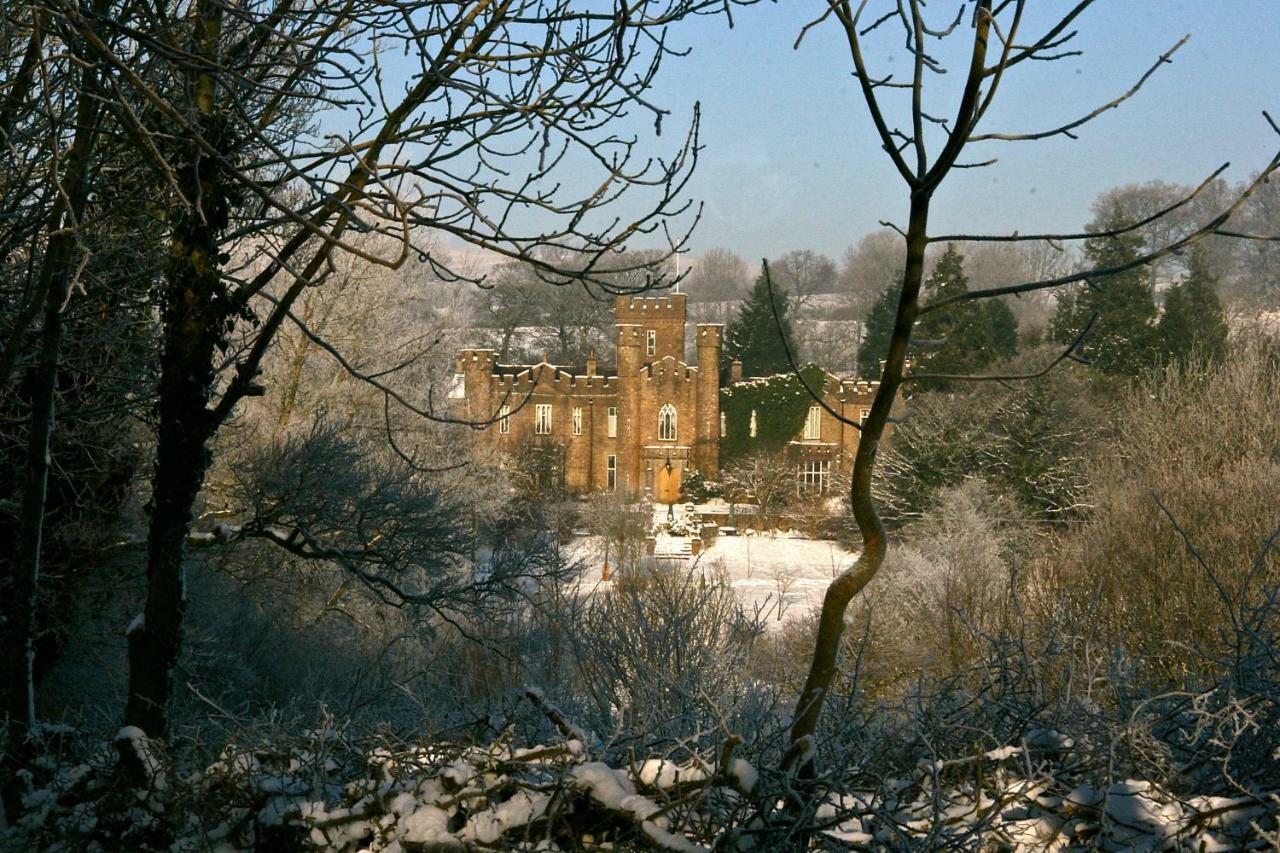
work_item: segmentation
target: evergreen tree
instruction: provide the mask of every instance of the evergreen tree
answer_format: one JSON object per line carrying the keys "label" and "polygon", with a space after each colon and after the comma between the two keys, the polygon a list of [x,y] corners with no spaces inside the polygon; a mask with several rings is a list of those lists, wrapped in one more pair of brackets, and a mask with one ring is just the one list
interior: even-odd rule
{"label": "evergreen tree", "polygon": [[1195,354],[1213,361],[1219,359],[1226,348],[1227,326],[1221,303],[1216,292],[1217,280],[1209,265],[1207,253],[1197,246],[1191,254],[1188,277],[1170,289],[1166,296],[1164,312],[1157,326],[1157,330],[1164,356],[1170,360],[1184,361]]}
{"label": "evergreen tree", "polygon": [[992,345],[995,356],[1002,359],[1012,358],[1018,352],[1018,322],[1013,312],[1002,299],[986,300],[983,306],[987,313],[987,318],[991,331]]}
{"label": "evergreen tree", "polygon": [[[1121,273],[1110,275],[1072,293],[1061,295],[1051,326],[1053,338],[1066,344],[1076,337],[1095,313],[1098,317],[1092,332],[1078,351],[1097,368],[1108,373],[1135,374],[1155,363],[1159,357],[1159,342],[1153,322],[1156,312],[1150,273],[1146,267],[1136,267]],[[1115,236],[1089,238],[1085,243],[1085,256],[1090,267],[1113,268],[1132,261],[1143,253],[1143,238],[1139,233],[1132,232]],[[1120,205],[1116,203],[1096,226],[1096,230],[1115,230],[1129,224]]]}
{"label": "evergreen tree", "polygon": [[[993,301],[970,301],[955,303],[936,313],[926,315],[917,325],[917,338],[931,342],[931,348],[915,355],[926,363],[925,372],[947,374],[972,374],[980,371],[997,359],[1014,355],[1017,348],[1017,324],[1011,310],[1003,302]],[[964,258],[951,243],[925,283],[928,301],[935,302],[968,292],[968,281],[963,269]],[[922,383],[922,387],[941,387],[945,382]]]}
{"label": "evergreen tree", "polygon": [[783,341],[779,334],[779,325],[787,343],[794,354],[794,341],[786,292],[773,283],[774,302],[780,323],[776,322],[769,301],[769,291],[763,273],[756,279],[751,292],[743,302],[737,317],[731,322],[726,330],[724,351],[725,367],[734,357],[742,362],[744,377],[765,376],[788,371],[789,367]]}
{"label": "evergreen tree", "polygon": [[864,321],[863,335],[857,354],[857,373],[860,378],[874,380],[880,377],[880,363],[885,357],[889,344],[896,315],[899,292],[896,284],[891,283],[883,289],[870,308]]}

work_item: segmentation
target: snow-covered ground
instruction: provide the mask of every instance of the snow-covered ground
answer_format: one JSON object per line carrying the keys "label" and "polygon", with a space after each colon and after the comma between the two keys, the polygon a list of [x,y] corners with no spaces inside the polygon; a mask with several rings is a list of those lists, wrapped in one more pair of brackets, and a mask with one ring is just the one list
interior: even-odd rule
{"label": "snow-covered ground", "polygon": [[[667,568],[709,577],[722,573],[749,611],[758,609],[773,626],[808,614],[820,608],[824,592],[834,577],[853,563],[858,554],[844,549],[834,541],[804,539],[792,534],[779,533],[774,535],[742,531],[738,535],[718,536],[701,555],[691,555],[691,537],[660,534],[656,537],[655,558]],[[601,541],[594,537],[581,537],[570,544],[570,556],[584,563],[583,592],[609,588],[609,583],[602,582],[603,550]],[[655,526],[666,520],[666,505],[655,509]],[[676,507],[677,521],[684,519],[684,507]]]}
{"label": "snow-covered ground", "polygon": [[819,608],[828,585],[834,577],[853,563],[858,554],[846,551],[833,541],[819,541],[797,538],[747,535],[743,536],[719,536],[697,560],[697,570],[723,572],[746,606],[768,611],[772,622],[805,615]]}

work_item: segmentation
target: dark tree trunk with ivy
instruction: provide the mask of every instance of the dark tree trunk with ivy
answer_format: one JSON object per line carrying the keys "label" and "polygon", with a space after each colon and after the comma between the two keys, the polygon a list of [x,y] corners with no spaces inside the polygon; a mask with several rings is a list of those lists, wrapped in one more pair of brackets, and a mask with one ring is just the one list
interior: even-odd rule
{"label": "dark tree trunk with ivy", "polygon": [[[124,722],[156,737],[165,735],[172,679],[181,648],[185,600],[184,551],[191,515],[210,460],[207,444],[214,431],[214,418],[208,406],[213,390],[215,353],[225,342],[229,306],[220,269],[220,239],[230,214],[229,181],[216,159],[203,153],[193,140],[178,171],[179,189],[189,204],[178,208],[174,218],[164,289],[156,455],[149,512],[147,564],[148,593],[142,620],[128,635],[129,683]],[[219,91],[212,65],[221,27],[221,6],[212,0],[203,0],[194,19],[196,53],[207,62],[190,80],[198,126],[204,138],[220,150],[228,148],[228,131],[218,104]]]}

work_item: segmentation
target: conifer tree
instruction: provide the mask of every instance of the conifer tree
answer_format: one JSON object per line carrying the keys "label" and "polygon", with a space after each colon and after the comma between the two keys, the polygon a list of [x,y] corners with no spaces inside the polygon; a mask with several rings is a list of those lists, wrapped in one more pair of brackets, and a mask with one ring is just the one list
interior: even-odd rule
{"label": "conifer tree", "polygon": [[724,358],[728,361],[737,358],[742,364],[744,377],[772,375],[790,370],[782,338],[779,334],[779,324],[787,344],[794,352],[793,335],[786,292],[774,284],[773,296],[780,324],[776,322],[769,300],[769,287],[762,273],[757,278],[749,295],[743,302],[737,317],[729,324],[725,336]]}
{"label": "conifer tree", "polygon": [[[1051,325],[1052,336],[1061,343],[1069,343],[1084,329],[1090,318],[1096,314],[1098,318],[1091,333],[1077,350],[1097,368],[1108,373],[1135,374],[1155,363],[1159,357],[1159,343],[1153,323],[1156,313],[1150,271],[1144,267],[1136,267],[1088,284],[1074,293],[1061,295]],[[1113,236],[1097,236],[1086,241],[1084,248],[1088,266],[1109,270],[1130,262],[1144,254],[1143,238],[1137,231]],[[1114,231],[1130,224],[1120,205],[1112,206],[1103,219],[1095,224],[1096,231]]]}
{"label": "conifer tree", "polygon": [[1211,360],[1219,360],[1226,346],[1227,327],[1221,303],[1216,292],[1217,279],[1210,267],[1206,252],[1197,247],[1191,254],[1188,276],[1168,291],[1163,312],[1157,328],[1158,335],[1164,355],[1171,361],[1184,361],[1194,355]]}
{"label": "conifer tree", "polygon": [[993,299],[983,303],[991,331],[992,349],[995,356],[1002,359],[1010,358],[1018,353],[1018,322],[1012,310],[1002,299]]}
{"label": "conifer tree", "polygon": [[860,378],[872,380],[877,379],[880,373],[880,361],[885,357],[891,337],[897,308],[898,285],[890,283],[881,292],[869,310],[864,321],[863,335],[857,354],[857,373]]}
{"label": "conifer tree", "polygon": [[[975,374],[997,359],[1014,355],[1017,347],[1017,333],[1016,320],[1008,306],[997,300],[987,302],[957,302],[947,310],[926,317],[917,327],[918,338],[929,342],[929,348],[915,353],[927,366],[923,372],[942,374]],[[948,245],[925,285],[930,299],[940,301],[968,291],[968,280],[963,269],[964,258],[952,243]],[[946,383],[941,381],[921,381],[920,387],[943,388]]]}

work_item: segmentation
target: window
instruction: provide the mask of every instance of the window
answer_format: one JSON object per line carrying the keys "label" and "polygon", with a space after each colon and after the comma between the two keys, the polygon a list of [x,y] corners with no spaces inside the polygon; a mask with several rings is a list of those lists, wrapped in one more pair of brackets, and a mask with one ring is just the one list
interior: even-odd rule
{"label": "window", "polygon": [[720,416],[719,433],[721,438],[725,437],[727,432],[726,427],[726,414],[721,411]]}
{"label": "window", "polygon": [[661,409],[658,416],[658,439],[664,441],[675,441],[677,436],[677,413],[675,407],[670,404],[666,404]]}
{"label": "window", "polygon": [[582,407],[574,407],[572,410],[572,429],[573,435],[582,435],[583,423]]}
{"label": "window", "polygon": [[616,407],[609,407],[607,411],[607,436],[612,438],[617,436],[618,416],[618,411]]}
{"label": "window", "polygon": [[607,456],[607,488],[610,492],[616,490],[617,480],[617,460],[616,455],[611,454]]}
{"label": "window", "polygon": [[656,330],[651,329],[647,331],[646,352],[647,356],[654,356],[656,353]]}
{"label": "window", "polygon": [[751,412],[749,426],[749,435],[753,438],[757,436],[757,417],[756,410],[753,409]]}
{"label": "window", "polygon": [[859,420],[860,424],[865,422],[869,417],[871,412],[871,409],[867,407],[861,407],[859,413]]}
{"label": "window", "polygon": [[829,484],[830,474],[830,460],[809,460],[801,463],[799,473],[799,489],[800,493],[817,494],[822,494],[826,492]]}
{"label": "window", "polygon": [[543,435],[547,435],[551,434],[552,417],[552,408],[551,404],[537,404],[535,407],[535,434]]}
{"label": "window", "polygon": [[816,440],[821,438],[821,407],[815,405],[809,407],[804,425],[803,438],[807,440]]}
{"label": "window", "polygon": [[502,434],[508,434],[510,431],[510,423],[509,419],[510,411],[510,406],[503,404],[499,410],[499,432]]}

